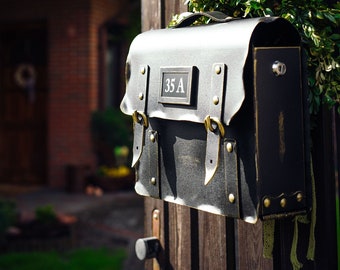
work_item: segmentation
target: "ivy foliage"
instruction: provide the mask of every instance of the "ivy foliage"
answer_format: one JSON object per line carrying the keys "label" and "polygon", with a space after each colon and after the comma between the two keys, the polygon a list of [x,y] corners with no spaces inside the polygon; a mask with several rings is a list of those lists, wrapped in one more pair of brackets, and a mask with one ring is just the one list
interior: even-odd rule
{"label": "ivy foliage", "polygon": [[[212,11],[217,10],[233,17],[243,17],[278,16],[286,19],[292,23],[300,33],[302,40],[302,45],[306,51],[308,58],[307,63],[307,67],[309,91],[309,109],[311,114],[317,114],[322,103],[327,104],[329,108],[335,107],[340,115],[340,34],[339,30],[340,18],[340,2],[337,2],[333,7],[329,7],[324,1],[320,0],[247,0],[187,0],[189,11],[193,12]],[[175,15],[170,25],[174,25],[183,18],[184,15]],[[201,23],[209,23],[209,19],[202,19]]]}

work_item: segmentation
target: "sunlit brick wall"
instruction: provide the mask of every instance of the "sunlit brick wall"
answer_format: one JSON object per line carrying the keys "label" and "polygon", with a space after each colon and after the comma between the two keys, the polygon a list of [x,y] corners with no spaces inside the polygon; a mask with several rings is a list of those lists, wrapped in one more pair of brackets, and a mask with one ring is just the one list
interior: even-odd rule
{"label": "sunlit brick wall", "polygon": [[119,9],[119,1],[101,0],[86,1],[82,0],[64,1],[67,9],[63,8],[58,12],[54,12],[50,22],[51,35],[50,40],[50,79],[51,93],[50,100],[49,145],[50,157],[49,180],[51,186],[64,186],[65,172],[65,165],[70,164],[80,166],[89,166],[94,168],[95,162],[91,141],[90,126],[90,113],[98,107],[98,38],[99,27],[107,20],[115,15]]}
{"label": "sunlit brick wall", "polygon": [[70,164],[73,165],[93,165],[93,157],[89,129],[89,103],[90,79],[91,75],[88,68],[90,55],[89,33],[90,5],[89,1],[77,0],[63,1],[55,9],[50,11],[49,24],[49,82],[50,86],[49,107],[49,121],[48,125],[49,137],[48,145],[49,153],[49,182],[51,186],[64,186],[65,176],[65,166]]}

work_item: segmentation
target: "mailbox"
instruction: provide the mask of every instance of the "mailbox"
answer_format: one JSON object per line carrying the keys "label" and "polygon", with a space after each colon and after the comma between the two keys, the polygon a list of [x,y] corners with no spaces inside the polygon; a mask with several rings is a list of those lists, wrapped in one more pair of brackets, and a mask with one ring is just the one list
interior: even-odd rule
{"label": "mailbox", "polygon": [[[273,17],[242,19],[231,19],[220,13],[194,14],[176,28],[153,30],[140,34],[132,42],[127,60],[126,71],[127,89],[120,108],[123,112],[132,116],[134,121],[133,166],[136,171],[135,189],[138,194],[152,197],[213,213],[242,219],[253,224],[259,218],[274,218],[306,212],[310,205],[310,183],[308,133],[308,118],[304,83],[302,54],[299,34],[289,22],[281,18]],[[208,25],[184,26],[201,15],[209,16],[216,22]]]}

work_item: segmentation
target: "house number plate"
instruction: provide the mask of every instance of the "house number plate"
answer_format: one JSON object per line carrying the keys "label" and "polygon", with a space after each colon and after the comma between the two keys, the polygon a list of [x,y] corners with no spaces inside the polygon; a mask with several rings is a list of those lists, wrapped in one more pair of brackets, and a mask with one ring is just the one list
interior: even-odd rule
{"label": "house number plate", "polygon": [[170,104],[191,105],[192,80],[193,67],[161,67],[161,86],[159,98],[160,103]]}

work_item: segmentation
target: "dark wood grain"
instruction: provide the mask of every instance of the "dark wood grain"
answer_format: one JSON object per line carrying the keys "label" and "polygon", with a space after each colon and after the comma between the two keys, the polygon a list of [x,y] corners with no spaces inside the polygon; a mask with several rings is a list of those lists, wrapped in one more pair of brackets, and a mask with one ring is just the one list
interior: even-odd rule
{"label": "dark wood grain", "polygon": [[164,16],[162,12],[164,9],[163,4],[162,6],[163,1],[159,0],[141,0],[141,4],[142,32],[152,29],[159,29],[163,27],[164,27]]}
{"label": "dark wood grain", "polygon": [[243,221],[238,220],[236,223],[236,255],[237,253],[236,260],[237,269],[268,270],[273,268],[273,261],[270,259],[263,259],[263,243],[262,239],[263,231],[263,226],[261,221],[259,221],[255,224],[250,224]]}
{"label": "dark wood grain", "polygon": [[191,209],[187,207],[170,203],[168,205],[169,209],[168,214],[168,223],[169,227],[168,234],[168,239],[169,241],[167,247],[168,252],[169,260],[171,264],[171,269],[193,269],[192,264],[192,260],[198,258],[192,258],[192,254],[191,250],[196,248],[197,243],[192,243],[191,227],[197,226],[197,221],[195,225],[195,220],[192,220]]}
{"label": "dark wood grain", "polygon": [[198,221],[199,231],[199,269],[227,269],[227,250],[226,246],[227,240],[227,233],[226,218],[222,216],[215,215],[200,211],[198,215],[199,217]]}
{"label": "dark wood grain", "polygon": [[164,202],[160,200],[149,198],[145,198],[144,203],[144,231],[145,237],[148,237],[153,236],[152,225],[152,215],[154,210],[157,209],[160,211],[160,240],[162,248],[159,255],[157,259],[154,259],[146,260],[145,265],[145,269],[149,270],[153,270],[153,264],[155,263],[154,260],[157,260],[158,264],[160,265],[161,269],[165,269],[164,266],[166,264],[165,260],[164,249],[165,245],[164,222],[165,215],[164,210]]}
{"label": "dark wood grain", "polygon": [[180,1],[177,0],[173,1],[165,1],[164,5],[165,5],[164,21],[165,27],[167,26],[172,19],[172,16],[175,14],[179,14],[187,11],[187,5],[184,4],[184,1]]}

